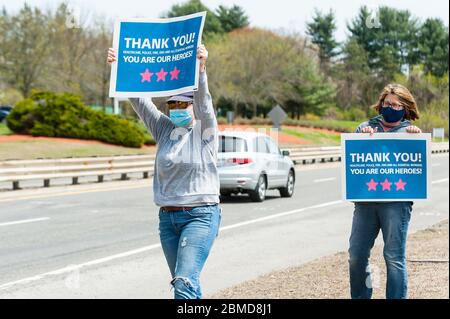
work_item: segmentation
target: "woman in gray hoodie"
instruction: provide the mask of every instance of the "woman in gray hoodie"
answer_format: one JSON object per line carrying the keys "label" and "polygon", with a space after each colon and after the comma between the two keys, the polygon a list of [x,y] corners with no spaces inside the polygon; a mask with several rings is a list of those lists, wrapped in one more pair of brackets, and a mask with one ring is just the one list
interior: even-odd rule
{"label": "woman in gray hoodie", "polygon": [[[197,50],[197,57],[200,61],[199,90],[170,97],[167,101],[169,116],[159,111],[150,99],[130,98],[133,107],[153,136],[157,144],[153,182],[154,202],[159,208],[159,228],[161,244],[172,276],[172,283],[175,299],[198,299],[202,296],[199,280],[200,273],[206,261],[215,238],[218,234],[221,215],[219,204],[219,192],[220,186],[216,162],[218,137],[218,125],[208,87],[206,71],[206,62],[209,52],[201,44]],[[109,49],[107,62],[112,63],[116,61],[115,50]]]}

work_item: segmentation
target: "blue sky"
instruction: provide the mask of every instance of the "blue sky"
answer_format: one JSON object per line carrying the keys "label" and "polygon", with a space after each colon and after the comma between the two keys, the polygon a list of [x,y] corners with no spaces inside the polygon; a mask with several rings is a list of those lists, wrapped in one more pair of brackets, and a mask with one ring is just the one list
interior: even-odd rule
{"label": "blue sky", "polygon": [[[346,38],[346,22],[355,16],[360,6],[365,5],[375,9],[382,4],[401,9],[407,9],[415,16],[423,20],[429,17],[440,17],[448,26],[449,22],[449,0],[443,0],[361,0],[305,0],[301,1],[291,0],[264,1],[254,0],[236,0],[232,1],[216,0],[202,0],[210,9],[215,9],[220,4],[229,6],[235,4],[243,7],[250,18],[251,25],[277,30],[281,29],[305,33],[305,22],[310,20],[315,8],[327,11],[332,8],[336,15],[338,28],[336,34],[337,39],[341,41]],[[119,17],[143,17],[154,18],[159,17],[161,13],[169,9],[172,4],[183,2],[178,0],[68,0],[69,4],[77,8],[79,12],[104,16],[112,20]],[[57,7],[61,0],[26,0],[27,3],[44,9]],[[8,11],[15,12],[23,6],[24,0],[0,0],[0,6],[5,6]]]}

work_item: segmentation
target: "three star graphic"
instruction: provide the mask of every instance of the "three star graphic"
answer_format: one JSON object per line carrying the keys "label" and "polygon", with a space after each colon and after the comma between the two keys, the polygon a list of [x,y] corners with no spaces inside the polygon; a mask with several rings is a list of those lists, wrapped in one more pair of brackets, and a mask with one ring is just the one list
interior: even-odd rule
{"label": "three star graphic", "polygon": [[[158,76],[157,77],[156,82],[160,82],[161,81],[165,82],[166,81],[166,77],[169,72],[165,71],[163,67],[159,72],[154,73],[150,72],[148,68],[147,69],[146,67],[145,72],[140,73],[141,79],[141,83],[146,82],[151,82],[151,77],[154,75]],[[181,71],[175,66],[173,70],[169,71],[171,76],[170,80],[178,80],[179,76],[179,75]]]}
{"label": "three star graphic", "polygon": [[[382,191],[391,191],[391,187],[392,183],[386,178],[383,182],[377,183],[379,182],[375,182],[373,178],[368,182],[366,184],[368,187],[368,191],[376,191],[379,183],[382,186]],[[408,183],[404,182],[401,178],[396,182],[394,182],[394,183],[396,187],[396,191],[402,190],[405,191],[405,185]]]}

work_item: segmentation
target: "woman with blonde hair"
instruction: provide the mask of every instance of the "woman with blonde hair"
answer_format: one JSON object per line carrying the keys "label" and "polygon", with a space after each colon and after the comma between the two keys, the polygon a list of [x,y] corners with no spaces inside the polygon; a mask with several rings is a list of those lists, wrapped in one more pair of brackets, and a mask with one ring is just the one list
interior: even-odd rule
{"label": "woman with blonde hair", "polygon": [[[386,299],[402,299],[407,298],[406,240],[413,202],[359,202],[355,203],[351,234],[349,242],[349,264],[351,297],[355,299],[369,299],[372,295],[371,273],[369,265],[370,252],[381,229],[385,246],[383,252],[387,270]],[[376,132],[383,133],[422,133],[419,128],[410,123],[419,118],[419,112],[414,98],[407,88],[399,84],[390,84],[385,87],[380,95],[377,103],[373,106],[379,115],[363,123],[357,128],[356,133],[367,133],[372,134]]]}

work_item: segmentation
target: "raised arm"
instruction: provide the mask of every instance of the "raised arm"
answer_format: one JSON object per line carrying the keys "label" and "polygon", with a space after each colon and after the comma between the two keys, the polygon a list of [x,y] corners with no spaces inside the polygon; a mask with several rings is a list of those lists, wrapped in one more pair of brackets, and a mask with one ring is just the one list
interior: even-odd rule
{"label": "raised arm", "polygon": [[[157,143],[164,134],[168,134],[174,127],[172,123],[168,117],[158,110],[154,104],[151,99],[133,98],[129,98],[133,108],[140,118],[144,123],[150,132]],[[117,61],[116,53],[114,49],[110,48],[108,52],[107,62],[111,65],[113,63]]]}
{"label": "raised arm", "polygon": [[199,57],[200,63],[199,86],[197,91],[194,92],[194,112],[196,119],[201,122],[201,128],[202,134],[206,130],[212,133],[216,133],[218,129],[217,125],[217,121],[214,108],[213,107],[212,99],[211,95],[209,91],[205,64],[208,56],[208,52],[202,44],[198,49],[197,54],[198,59]]}
{"label": "raised arm", "polygon": [[159,111],[151,99],[135,98],[129,98],[133,108],[140,118],[144,123],[154,138],[157,143],[161,138],[162,136],[167,135],[171,132],[174,126],[170,119],[166,115]]}

